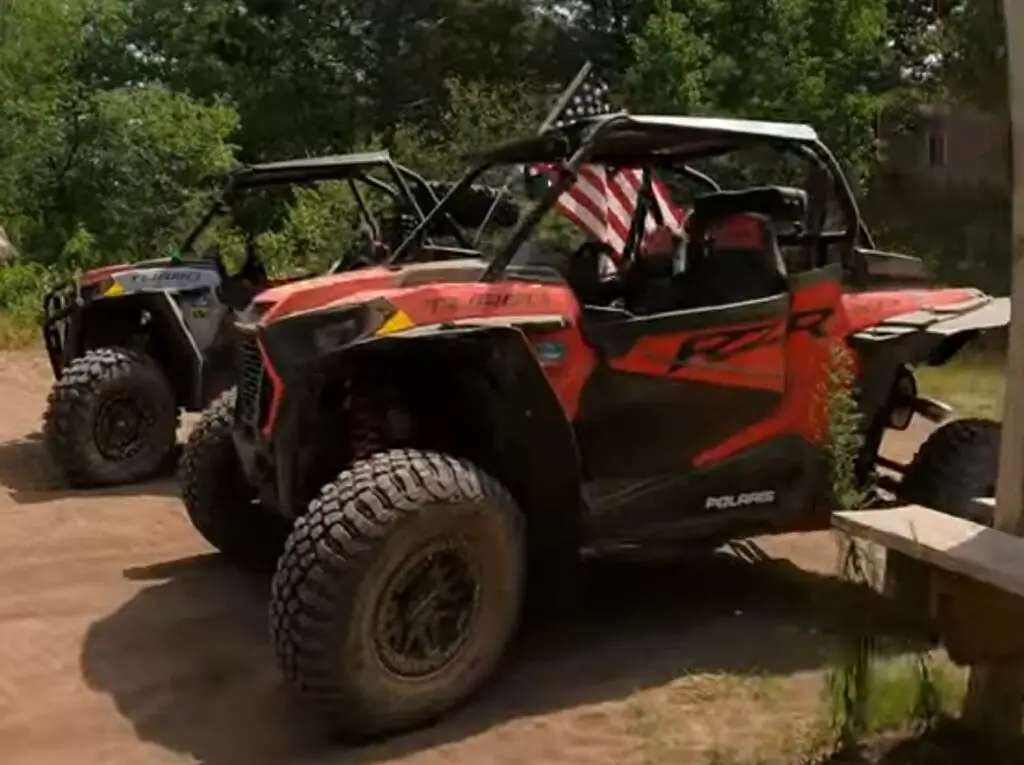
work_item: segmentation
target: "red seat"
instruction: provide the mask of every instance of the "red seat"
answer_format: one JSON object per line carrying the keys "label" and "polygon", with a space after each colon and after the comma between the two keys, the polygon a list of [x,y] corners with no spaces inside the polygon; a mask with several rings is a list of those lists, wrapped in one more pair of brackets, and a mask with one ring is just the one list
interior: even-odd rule
{"label": "red seat", "polygon": [[665,225],[661,225],[652,230],[644,239],[641,249],[641,256],[648,256],[669,255],[674,253],[677,241],[677,238],[672,229]]}

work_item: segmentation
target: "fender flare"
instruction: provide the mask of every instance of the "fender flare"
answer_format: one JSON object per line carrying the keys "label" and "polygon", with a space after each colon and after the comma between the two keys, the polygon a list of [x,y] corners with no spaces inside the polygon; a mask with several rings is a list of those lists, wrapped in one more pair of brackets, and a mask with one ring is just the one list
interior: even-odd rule
{"label": "fender flare", "polygon": [[[527,517],[527,536],[531,551],[576,549],[581,542],[583,511],[583,468],[572,425],[523,333],[513,326],[466,326],[413,330],[363,341],[321,358],[316,365],[329,378],[338,375],[383,374],[424,392],[432,412],[460,426],[473,428],[483,418],[494,437],[487,454],[480,455],[482,468],[489,471],[513,493]],[[467,368],[479,370],[478,380],[486,398],[485,412],[466,415],[468,403],[461,398],[448,396],[441,369],[458,369],[459,379],[465,379]],[[301,406],[307,414],[295,421],[304,421],[321,409],[316,396],[309,396]],[[276,444],[277,459],[294,460],[296,451],[291,444]],[[282,482],[297,489],[303,479],[294,474]]]}
{"label": "fender flare", "polygon": [[169,292],[156,292],[142,292],[131,295],[97,299],[84,306],[72,316],[65,355],[70,359],[84,352],[88,326],[91,322],[121,315],[137,316],[143,311],[148,311],[151,317],[150,324],[156,326],[161,349],[155,357],[173,387],[179,405],[191,411],[202,407],[204,362],[202,355],[188,329],[180,309]]}

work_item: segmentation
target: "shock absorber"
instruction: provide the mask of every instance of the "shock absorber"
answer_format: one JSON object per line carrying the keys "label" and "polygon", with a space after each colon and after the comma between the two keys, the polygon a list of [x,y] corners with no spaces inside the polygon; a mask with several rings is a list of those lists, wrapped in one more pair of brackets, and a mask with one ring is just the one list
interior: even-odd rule
{"label": "shock absorber", "polygon": [[384,446],[384,442],[380,419],[371,398],[354,393],[349,400],[350,446],[353,460],[362,459],[381,450]]}

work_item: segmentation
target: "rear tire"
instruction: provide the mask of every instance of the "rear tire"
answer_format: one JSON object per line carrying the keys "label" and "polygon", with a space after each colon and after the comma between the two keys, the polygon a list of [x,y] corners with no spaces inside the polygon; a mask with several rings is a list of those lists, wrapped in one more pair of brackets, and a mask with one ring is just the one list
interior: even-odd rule
{"label": "rear tire", "polygon": [[51,458],[72,487],[79,488],[128,484],[144,480],[160,472],[176,443],[178,414],[174,393],[160,367],[147,355],[120,348],[102,348],[88,351],[67,365],[50,394],[44,418],[44,440]]}
{"label": "rear tire", "polygon": [[512,497],[499,483],[471,464],[440,453],[414,450],[391,450],[357,462],[324,487],[290,535],[273,581],[270,610],[271,636],[282,670],[298,692],[324,714],[332,728],[348,739],[361,739],[429,723],[466,699],[498,668],[520,621],[524,587],[525,545],[522,517]]}
{"label": "rear tire", "polygon": [[993,522],[992,510],[974,507],[970,501],[977,497],[994,495],[998,467],[1001,427],[999,422],[983,419],[960,419],[941,425],[923,443],[908,468],[901,483],[899,494],[902,500],[991,526]]}
{"label": "rear tire", "polygon": [[273,570],[291,526],[285,519],[271,513],[258,503],[258,493],[245,477],[232,437],[233,413],[237,391],[232,387],[220,395],[203,414],[187,440],[180,464],[179,480],[183,501],[191,523],[204,538],[234,564],[246,569],[269,572]]}

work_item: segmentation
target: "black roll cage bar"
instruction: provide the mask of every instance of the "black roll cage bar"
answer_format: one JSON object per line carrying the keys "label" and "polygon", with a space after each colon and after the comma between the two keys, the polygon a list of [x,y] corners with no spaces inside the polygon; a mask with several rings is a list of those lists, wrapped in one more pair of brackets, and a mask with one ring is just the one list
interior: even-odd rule
{"label": "black roll cage bar", "polygon": [[[631,114],[622,112],[610,115],[586,128],[576,150],[557,166],[557,178],[530,211],[522,217],[502,249],[490,262],[480,278],[485,282],[499,279],[516,253],[540,221],[562,194],[570,189],[575,182],[582,166],[587,163],[599,138],[606,132],[630,120]],[[819,140],[805,142],[761,136],[747,136],[748,143],[770,145],[782,152],[800,155],[831,176],[833,189],[850,225],[844,236],[852,240],[850,249],[855,262],[851,264],[854,274],[861,274],[866,266],[858,255],[856,246],[859,241],[872,250],[876,247],[871,235],[863,221],[851,187],[835,155]],[[398,247],[392,256],[393,261],[405,253],[456,194],[470,185],[487,170],[499,163],[485,162],[471,168],[441,199],[436,207],[427,215]],[[687,165],[668,166],[719,191],[721,187],[708,176]],[[632,164],[645,165],[644,188],[649,187],[649,167],[661,158],[648,154]],[[699,154],[695,158],[704,158],[732,152],[736,148],[732,147]],[[826,211],[821,209],[819,228],[823,225]],[[566,150],[570,148],[568,138],[561,134]],[[645,214],[641,202],[639,214]],[[824,233],[819,230],[818,238]]]}
{"label": "black roll cage bar", "polygon": [[[423,224],[433,220],[441,202],[427,181],[419,173],[388,159],[367,163],[360,167],[339,164],[336,173],[312,175],[304,179],[285,178],[273,180],[247,182],[246,175],[248,168],[235,171],[231,175],[206,212],[186,237],[180,248],[183,253],[191,250],[199,236],[217,215],[223,214],[228,204],[248,189],[282,186],[311,185],[330,181],[345,180],[355,199],[361,216],[378,238],[381,234],[380,227],[358,186],[357,181],[379,190],[396,200],[404,199],[410,203],[418,219],[417,232],[424,228]],[[462,247],[471,248],[470,244],[463,227],[446,211],[440,211]],[[427,213],[421,207],[407,180],[416,185],[433,204]],[[371,171],[382,167],[387,169],[394,186],[369,174]],[[400,247],[388,258],[388,263],[396,262],[399,254],[403,255],[409,249]],[[460,192],[464,187],[458,184]]]}

